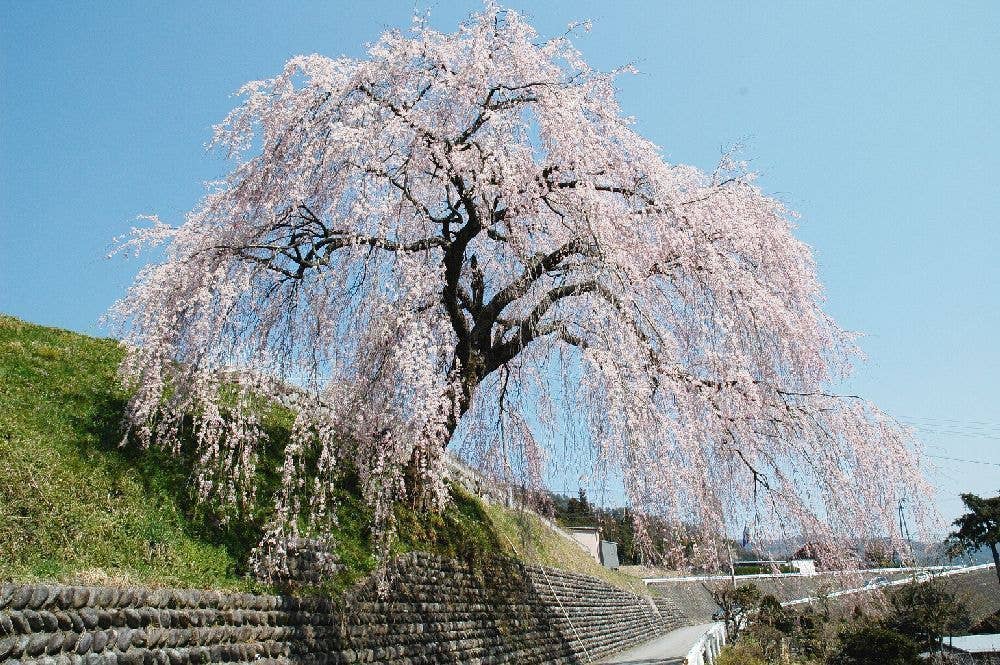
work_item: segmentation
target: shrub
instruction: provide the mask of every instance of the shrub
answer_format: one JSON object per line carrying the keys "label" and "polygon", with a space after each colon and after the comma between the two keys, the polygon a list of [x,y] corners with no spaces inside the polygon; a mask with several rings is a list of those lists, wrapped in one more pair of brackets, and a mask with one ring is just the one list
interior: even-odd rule
{"label": "shrub", "polygon": [[914,665],[920,662],[918,658],[918,648],[915,642],[898,632],[877,624],[851,625],[840,637],[840,648],[827,662],[832,665]]}

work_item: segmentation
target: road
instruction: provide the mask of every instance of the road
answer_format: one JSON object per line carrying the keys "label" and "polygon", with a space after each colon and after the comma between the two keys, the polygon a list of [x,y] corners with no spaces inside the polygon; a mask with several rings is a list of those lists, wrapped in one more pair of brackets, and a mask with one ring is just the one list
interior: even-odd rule
{"label": "road", "polygon": [[[628,650],[606,658],[598,662],[603,664],[636,665],[682,665],[687,655],[696,642],[714,625],[709,623],[677,629],[663,636]],[[984,564],[979,566],[965,567],[944,567],[920,569],[921,576],[918,580],[930,579],[928,573],[938,573],[935,577],[944,577],[965,573],[982,568],[989,568],[994,564]],[[859,593],[870,592],[877,589],[902,585],[910,582],[912,578],[907,577],[899,580],[890,581],[886,580],[856,589],[848,589],[832,593],[830,597]],[[816,598],[803,598],[782,603],[783,606],[791,606],[812,601]],[[664,578],[664,581],[676,581],[683,578]],[[900,569],[890,569],[886,572],[900,573]],[[755,576],[743,576],[742,579]]]}
{"label": "road", "polygon": [[682,664],[690,649],[697,641],[713,624],[709,623],[686,627],[675,630],[663,636],[624,652],[616,654],[600,661],[601,664],[656,665],[665,664],[669,665]]}
{"label": "road", "polygon": [[[897,572],[908,571],[915,571],[915,577],[906,577],[896,580],[884,580],[877,583],[870,583],[859,588],[847,589],[830,593],[827,597],[831,598],[854,594],[869,592],[890,587],[903,586],[915,580],[922,583],[930,580],[964,574],[993,567],[993,563],[965,566],[956,566],[916,569],[897,569]],[[808,597],[781,603],[782,607],[786,607],[809,603],[818,600],[818,597]],[[944,571],[934,575],[928,574],[935,571]]]}

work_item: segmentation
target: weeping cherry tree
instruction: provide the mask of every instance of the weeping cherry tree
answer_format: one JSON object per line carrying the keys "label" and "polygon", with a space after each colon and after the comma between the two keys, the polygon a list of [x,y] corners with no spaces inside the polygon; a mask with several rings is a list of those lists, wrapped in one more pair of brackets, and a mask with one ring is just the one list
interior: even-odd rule
{"label": "weeping cherry tree", "polygon": [[636,132],[615,101],[615,80],[630,68],[608,73],[592,70],[566,37],[543,41],[517,13],[489,5],[450,35],[417,21],[409,32],[390,31],[369,49],[365,59],[296,56],[273,78],[244,85],[241,104],[215,129],[214,142],[234,167],[176,227],[153,220],[124,241],[124,250],[163,244],[164,260],[144,268],[113,311],[128,350],[120,372],[134,392],[126,413],[132,439],[177,450],[179,429],[188,422],[194,434],[196,487],[202,496],[239,504],[253,499],[264,446],[260,404],[278,403],[295,415],[291,439],[285,450],[275,520],[257,557],[262,568],[281,566],[280,545],[304,527],[329,532],[335,509],[333,489],[347,468],[357,475],[379,533],[390,532],[393,502],[405,498],[430,511],[447,500],[445,450],[450,446],[492,476],[539,484],[552,457],[573,454],[592,461],[595,473],[622,481],[635,515],[657,515],[717,538],[750,518],[761,534],[796,533],[812,542],[892,534],[897,500],[905,494],[915,506],[925,491],[908,433],[866,400],[830,394],[828,386],[848,373],[856,344],[825,312],[811,250],[793,235],[793,214],[758,188],[744,164],[727,154],[713,173],[665,161],[659,148]]}

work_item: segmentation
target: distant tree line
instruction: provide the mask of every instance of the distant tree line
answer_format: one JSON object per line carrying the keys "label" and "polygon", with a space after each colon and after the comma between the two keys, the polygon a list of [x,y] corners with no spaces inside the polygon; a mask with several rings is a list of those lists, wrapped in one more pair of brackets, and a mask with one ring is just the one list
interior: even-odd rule
{"label": "distant tree line", "polygon": [[[649,538],[645,545],[637,535],[635,527],[635,515],[630,507],[605,508],[590,502],[586,490],[580,488],[576,496],[553,493],[541,498],[541,502],[556,522],[565,527],[593,526],[599,528],[602,539],[617,543],[619,561],[622,565],[665,564],[678,568],[694,563],[696,549],[700,542],[694,529],[684,525],[673,524],[660,518],[646,515],[642,516]],[[736,560],[758,558],[749,550],[744,548],[738,543],[730,541],[728,545]]]}
{"label": "distant tree line", "polygon": [[710,590],[723,609],[731,639],[738,630],[740,635],[723,653],[717,662],[721,665],[761,665],[780,662],[792,665],[911,665],[922,661],[917,658],[919,653],[940,653],[945,647],[945,636],[991,631],[999,617],[995,615],[973,625],[966,606],[938,581],[923,583],[910,583],[888,594],[885,609],[876,614],[857,606],[848,616],[838,616],[823,597],[816,605],[797,610],[783,607],[775,597],[763,594],[752,584],[734,589],[726,584]]}
{"label": "distant tree line", "polygon": [[[677,567],[697,567],[695,549],[699,540],[694,529],[688,526],[673,524],[659,518],[646,515],[641,516],[650,539],[645,545],[636,537],[635,516],[629,507],[605,508],[592,503],[584,489],[580,488],[575,497],[554,492],[535,496],[534,501],[563,527],[592,526],[599,528],[603,539],[617,543],[619,560],[623,566],[647,563]],[[856,548],[854,564],[863,567],[896,567],[946,558],[953,559],[985,550],[991,554],[995,562],[1000,563],[1000,496],[983,498],[973,494],[962,494],[962,499],[969,511],[954,521],[955,529],[942,544],[915,544],[914,551],[902,553],[892,547],[888,539],[870,540]],[[840,569],[844,563],[837,549],[828,543],[807,542],[801,546],[788,548],[788,559],[813,559],[818,570]],[[735,561],[769,558],[734,541],[726,541],[721,546],[729,548]],[[996,573],[1000,582],[1000,564]],[[742,572],[764,572],[755,570]]]}

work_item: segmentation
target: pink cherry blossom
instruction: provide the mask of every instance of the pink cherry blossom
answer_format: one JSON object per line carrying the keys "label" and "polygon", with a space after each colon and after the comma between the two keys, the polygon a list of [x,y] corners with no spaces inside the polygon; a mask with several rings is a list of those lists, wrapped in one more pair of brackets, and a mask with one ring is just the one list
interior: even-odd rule
{"label": "pink cherry blossom", "polygon": [[250,500],[265,438],[259,418],[262,398],[285,405],[296,417],[269,544],[297,534],[303,514],[321,534],[334,518],[332,489],[346,466],[356,468],[381,534],[391,531],[391,503],[416,485],[438,506],[447,498],[443,451],[448,445],[496,477],[539,483],[547,465],[571,456],[591,462],[595,474],[623,480],[628,501],[641,513],[663,516],[714,537],[752,521],[760,536],[785,532],[816,542],[892,534],[898,497],[919,509],[926,490],[910,434],[866,400],[829,394],[827,386],[849,372],[855,341],[822,311],[823,295],[810,249],[794,236],[793,214],[759,190],[744,164],[727,154],[713,173],[666,162],[659,148],[635,132],[616,102],[615,73],[594,71],[566,37],[543,41],[520,14],[490,5],[449,35],[416,21],[410,32],[389,31],[371,46],[365,59],[296,56],[276,77],[244,85],[241,104],[215,129],[213,143],[236,163],[179,226],[136,230],[124,245],[165,243],[165,260],[144,269],[114,311],[128,349],[120,374],[134,390],[126,418],[142,443],[175,446],[182,419],[192,416],[197,449],[197,487],[201,495],[239,504]]}

